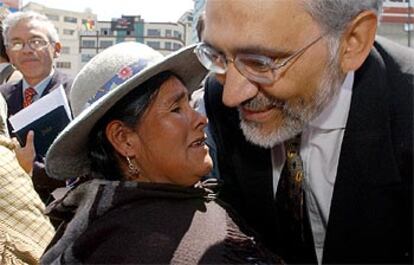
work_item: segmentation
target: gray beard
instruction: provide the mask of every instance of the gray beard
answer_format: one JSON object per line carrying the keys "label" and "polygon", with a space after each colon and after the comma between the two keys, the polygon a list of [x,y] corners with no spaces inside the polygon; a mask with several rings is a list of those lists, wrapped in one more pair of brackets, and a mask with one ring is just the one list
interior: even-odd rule
{"label": "gray beard", "polygon": [[267,106],[272,105],[281,110],[281,114],[283,118],[281,126],[269,132],[265,131],[261,123],[257,123],[253,121],[244,120],[239,108],[239,116],[241,121],[240,126],[247,141],[266,148],[270,148],[287,140],[292,138],[302,132],[305,126],[314,118],[319,115],[332,99],[339,93],[344,77],[340,72],[337,55],[335,56],[327,66],[322,77],[319,87],[310,103],[306,104],[302,100],[294,104],[260,94],[243,105],[254,109],[258,109],[262,106]]}

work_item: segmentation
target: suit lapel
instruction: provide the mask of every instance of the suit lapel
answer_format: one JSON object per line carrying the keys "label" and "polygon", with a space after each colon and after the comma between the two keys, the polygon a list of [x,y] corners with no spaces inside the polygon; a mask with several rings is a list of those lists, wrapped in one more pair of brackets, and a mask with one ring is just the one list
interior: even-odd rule
{"label": "suit lapel", "polygon": [[51,91],[58,87],[60,83],[58,79],[58,73],[55,69],[54,73],[51,78],[48,84],[44,90],[41,96],[42,97],[49,93]]}
{"label": "suit lapel", "polygon": [[[252,204],[251,207],[257,207],[258,203],[264,207],[273,210],[274,206],[273,201],[274,201],[272,172],[271,153],[270,149],[261,148],[246,141],[245,143],[237,146],[234,154],[242,154],[239,156],[234,156],[233,161],[235,165],[243,165],[235,170],[240,170],[240,172],[236,172],[236,175],[243,176],[242,180],[244,180],[245,192],[250,198],[247,202]],[[244,139],[243,135],[240,136]]]}
{"label": "suit lapel", "polygon": [[17,83],[18,84],[13,85],[10,91],[10,95],[8,98],[8,102],[9,102],[8,106],[8,110],[9,116],[12,115],[13,115],[19,111],[23,108],[23,99],[22,88],[23,82],[22,80]]}
{"label": "suit lapel", "polygon": [[350,111],[342,144],[336,180],[332,200],[329,219],[325,241],[324,254],[324,263],[336,262],[332,257],[345,256],[341,252],[349,246],[359,246],[352,235],[359,232],[354,227],[360,227],[365,217],[370,217],[366,210],[370,208],[366,194],[370,191],[372,186],[379,186],[398,181],[398,171],[393,156],[393,150],[390,135],[389,111],[386,99],[388,98],[386,87],[385,67],[378,53],[373,50],[361,69],[356,72]]}
{"label": "suit lapel", "polygon": [[[240,188],[243,192],[235,192],[232,196],[238,196],[237,199],[233,197],[229,199],[237,210],[241,211],[243,216],[258,230],[267,228],[272,221],[273,211],[273,192],[272,169],[270,150],[262,148],[247,142],[240,128],[239,114],[235,108],[228,108],[223,105],[221,100],[222,96],[222,86],[213,78],[207,78],[205,85],[206,92],[204,96],[208,116],[211,121],[210,129],[217,143],[217,149],[219,161],[220,172],[222,176],[227,176],[227,182],[233,183]],[[227,184],[228,189],[232,190],[231,184]]]}

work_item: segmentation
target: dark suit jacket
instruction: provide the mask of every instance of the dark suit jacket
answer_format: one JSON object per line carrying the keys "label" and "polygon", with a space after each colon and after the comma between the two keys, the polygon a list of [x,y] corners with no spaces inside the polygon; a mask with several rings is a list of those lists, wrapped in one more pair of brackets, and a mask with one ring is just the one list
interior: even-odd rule
{"label": "dark suit jacket", "polygon": [[[414,51],[379,38],[364,64],[356,73],[349,116],[341,148],[338,168],[331,206],[324,248],[323,263],[413,263],[413,123]],[[283,242],[279,242],[275,226],[275,213],[272,178],[271,150],[258,147],[247,142],[239,128],[239,118],[236,110],[225,107],[221,102],[222,88],[216,81],[210,78],[206,83],[205,104],[214,139],[217,145],[219,169],[224,182],[220,197],[234,207],[263,238],[268,247],[276,251]]]}
{"label": "dark suit jacket", "polygon": [[[54,190],[55,188],[64,186],[64,182],[60,181],[47,177],[44,167],[43,158],[37,157],[34,164],[33,173],[33,177],[34,186],[36,190],[39,194],[44,202],[48,200],[50,192]],[[22,88],[23,82],[22,80],[17,83],[13,84],[7,84],[0,86],[0,91],[3,95],[7,103],[8,111],[8,117],[15,114],[23,108],[23,93]],[[69,94],[72,82],[72,79],[65,74],[60,72],[55,69],[55,71],[49,83],[41,96],[42,97],[47,94],[51,91],[57,88],[62,84],[69,99]],[[11,128],[9,123],[9,131],[12,132]]]}

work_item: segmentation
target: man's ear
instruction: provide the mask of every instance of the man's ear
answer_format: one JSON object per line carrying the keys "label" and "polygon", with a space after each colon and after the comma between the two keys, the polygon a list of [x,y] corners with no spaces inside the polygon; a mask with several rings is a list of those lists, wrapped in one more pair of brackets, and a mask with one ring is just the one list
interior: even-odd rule
{"label": "man's ear", "polygon": [[363,63],[368,56],[371,49],[372,49],[375,38],[377,28],[378,18],[374,11],[364,11],[354,18],[352,22],[349,24],[342,37],[341,40],[340,52],[341,68],[344,73],[357,70]]}
{"label": "man's ear", "polygon": [[131,142],[134,142],[132,138],[134,133],[133,130],[128,127],[122,122],[118,120],[113,120],[106,125],[105,133],[108,140],[117,152],[124,157],[128,156],[129,157],[135,155],[133,146],[132,146]]}
{"label": "man's ear", "polygon": [[60,42],[56,42],[55,44],[54,42],[54,55],[53,53],[54,58],[58,58],[60,55],[62,46]]}

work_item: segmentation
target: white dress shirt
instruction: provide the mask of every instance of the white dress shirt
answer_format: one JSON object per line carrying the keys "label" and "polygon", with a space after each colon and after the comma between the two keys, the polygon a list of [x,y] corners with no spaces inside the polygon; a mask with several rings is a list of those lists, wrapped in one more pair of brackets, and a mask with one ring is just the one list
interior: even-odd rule
{"label": "white dress shirt", "polygon": [[[337,95],[321,113],[309,123],[302,133],[301,140],[301,148],[300,153],[303,161],[304,171],[304,180],[303,187],[305,191],[307,208],[315,245],[315,249],[319,264],[321,264],[326,230],[328,222],[331,202],[342,142],[347,121],[351,102],[352,90],[354,79],[354,72],[349,72],[346,77],[340,91]],[[272,150],[273,182],[274,195],[276,196],[277,186],[283,166],[285,160],[284,149],[283,145],[276,145]]]}

